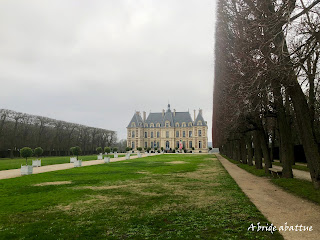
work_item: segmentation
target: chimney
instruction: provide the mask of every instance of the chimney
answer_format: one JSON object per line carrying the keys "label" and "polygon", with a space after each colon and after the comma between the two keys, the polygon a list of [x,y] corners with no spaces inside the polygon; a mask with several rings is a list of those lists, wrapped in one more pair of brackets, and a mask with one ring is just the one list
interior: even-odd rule
{"label": "chimney", "polygon": [[173,116],[177,115],[176,114],[176,110],[174,108]]}
{"label": "chimney", "polygon": [[165,114],[165,110],[163,108],[162,112],[162,116],[166,115]]}
{"label": "chimney", "polygon": [[139,117],[140,116],[140,112],[138,111],[136,111],[136,113]]}
{"label": "chimney", "polygon": [[194,122],[196,119],[196,110],[194,110]]}
{"label": "chimney", "polygon": [[147,112],[143,111],[143,120],[145,123],[146,119],[146,113]]}
{"label": "chimney", "polygon": [[202,117],[202,109],[199,109],[199,113]]}

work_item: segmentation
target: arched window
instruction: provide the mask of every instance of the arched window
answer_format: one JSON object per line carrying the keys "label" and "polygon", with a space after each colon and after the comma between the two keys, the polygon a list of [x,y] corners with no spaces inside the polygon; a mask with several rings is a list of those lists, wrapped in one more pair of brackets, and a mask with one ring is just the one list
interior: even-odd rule
{"label": "arched window", "polygon": [[154,126],[153,122],[152,124],[151,122],[150,127],[153,128]]}
{"label": "arched window", "polygon": [[188,126],[191,127],[192,125],[191,121],[190,123],[189,121]]}
{"label": "arched window", "polygon": [[179,123],[176,123],[176,127],[179,127]]}
{"label": "arched window", "polygon": [[182,124],[182,127],[186,127],[186,123],[184,121]]}
{"label": "arched window", "polygon": [[134,122],[131,124],[131,127],[135,127],[136,126]]}
{"label": "arched window", "polygon": [[148,127],[148,124],[146,123],[145,122],[144,127]]}
{"label": "arched window", "polygon": [[201,126],[202,125],[202,121],[198,121],[198,125]]}
{"label": "arched window", "polygon": [[168,150],[170,147],[169,141],[166,141],[166,149]]}
{"label": "arched window", "polygon": [[158,123],[157,122],[156,127],[160,127],[160,123]]}

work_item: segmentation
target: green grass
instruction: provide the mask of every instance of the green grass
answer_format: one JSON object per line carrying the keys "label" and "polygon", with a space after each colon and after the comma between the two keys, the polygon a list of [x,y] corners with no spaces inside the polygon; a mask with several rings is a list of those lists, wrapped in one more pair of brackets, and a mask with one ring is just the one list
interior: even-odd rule
{"label": "green grass", "polygon": [[[310,172],[309,168],[307,166],[297,165],[292,165],[292,169],[295,169],[305,171]],[[278,162],[274,162],[272,163],[273,165],[282,166],[282,163]]]}
{"label": "green grass", "polygon": [[[0,170],[4,170],[15,169],[21,168],[21,165],[25,165],[26,164],[26,160],[22,158],[17,158],[11,159],[7,158],[1,159],[0,157]],[[56,164],[69,163],[70,161],[70,156],[56,156],[52,157],[43,157],[37,158],[42,160],[41,161],[41,166],[51,165]],[[97,155],[87,155],[83,156],[79,156],[79,160],[80,159],[84,160],[82,161],[97,160]],[[33,160],[37,159],[36,157],[30,157],[32,158],[28,158],[28,164],[31,165]],[[113,158],[113,154],[109,154],[110,157]],[[118,157],[124,156],[119,154]]]}
{"label": "green grass", "polygon": [[[312,182],[300,179],[294,178],[289,179],[285,178],[273,178],[272,177],[271,182],[279,186],[288,192],[295,194],[295,195],[306,199],[315,203],[320,204],[320,190],[318,190],[314,189]],[[223,155],[222,156],[231,162],[238,165],[241,168],[257,176],[262,177],[271,177],[271,175],[265,173],[264,169],[256,169],[255,166],[251,166],[244,164],[238,162]],[[297,165],[297,167],[301,167],[299,166]]]}
{"label": "green grass", "polygon": [[256,169],[255,166],[250,166],[246,164],[241,163],[232,159],[231,159],[224,155],[220,155],[222,156],[231,162],[237,165],[241,168],[245,170],[250,173],[260,177],[270,177],[271,175],[267,173],[266,174],[264,169]]}
{"label": "green grass", "polygon": [[304,180],[298,179],[288,179],[281,178],[277,179],[272,179],[271,181],[275,184],[281,187],[285,190],[294,194],[300,197],[302,197],[315,203],[320,204],[320,190],[315,190],[313,186],[312,182]]}
{"label": "green grass", "polygon": [[[268,232],[256,232],[246,231],[250,224],[260,222],[266,224],[267,220],[250,201],[218,161],[210,155],[163,155],[117,162],[32,175],[10,179],[0,180],[0,239],[154,239],[283,239],[279,233],[272,234]],[[57,181],[71,181],[72,184],[39,186],[34,184]]]}

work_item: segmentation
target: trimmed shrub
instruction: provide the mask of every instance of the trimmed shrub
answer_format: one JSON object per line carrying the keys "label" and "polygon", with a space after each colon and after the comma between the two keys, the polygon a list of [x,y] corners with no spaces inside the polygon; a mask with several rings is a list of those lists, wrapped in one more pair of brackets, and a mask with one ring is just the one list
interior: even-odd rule
{"label": "trimmed shrub", "polygon": [[104,150],[107,154],[108,155],[111,151],[110,147],[105,147]]}
{"label": "trimmed shrub", "polygon": [[77,156],[77,160],[78,160],[78,156],[80,155],[82,150],[81,149],[79,146],[74,147],[70,148],[70,149],[73,154],[73,155]]}
{"label": "trimmed shrub", "polygon": [[26,165],[28,165],[27,158],[32,156],[33,154],[33,153],[32,149],[28,147],[23,147],[25,148],[20,149],[20,153],[21,157],[26,158]]}
{"label": "trimmed shrub", "polygon": [[97,149],[96,147],[96,150],[98,154],[102,153],[102,147],[98,147]]}
{"label": "trimmed shrub", "polygon": [[38,147],[34,149],[34,155],[37,157],[41,156],[43,153],[43,149],[40,147]]}

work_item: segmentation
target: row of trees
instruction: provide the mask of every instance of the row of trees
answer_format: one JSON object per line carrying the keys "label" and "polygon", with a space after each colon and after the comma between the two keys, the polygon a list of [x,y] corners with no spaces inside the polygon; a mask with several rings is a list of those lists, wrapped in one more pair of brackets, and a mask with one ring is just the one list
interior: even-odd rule
{"label": "row of trees", "polygon": [[221,148],[222,152],[230,157],[252,165],[253,153],[257,169],[262,167],[262,158],[264,159],[266,171],[272,166],[273,154],[273,147],[277,145],[280,149],[280,156],[283,166],[283,176],[289,178],[293,176],[291,167],[294,162],[294,144],[302,144],[315,188],[320,188],[320,96],[319,92],[320,18],[319,0],[308,1],[304,0],[219,0],[218,5],[218,19],[216,28],[215,73],[213,108],[213,145]]}
{"label": "row of trees", "polygon": [[38,146],[42,147],[47,155],[70,155],[70,146],[79,146],[82,148],[83,154],[93,154],[98,146],[106,147],[115,145],[117,140],[116,132],[104,129],[85,126],[85,125],[78,124],[57,120],[41,116],[36,116],[5,109],[0,109],[0,147],[1,155],[5,155],[9,154],[11,158],[15,155],[19,155],[18,150],[24,146],[28,146],[34,148]]}

